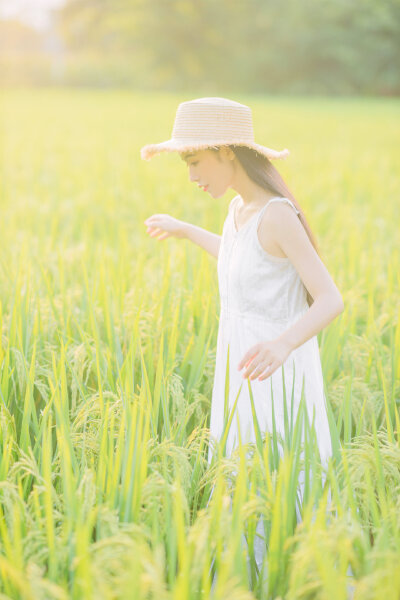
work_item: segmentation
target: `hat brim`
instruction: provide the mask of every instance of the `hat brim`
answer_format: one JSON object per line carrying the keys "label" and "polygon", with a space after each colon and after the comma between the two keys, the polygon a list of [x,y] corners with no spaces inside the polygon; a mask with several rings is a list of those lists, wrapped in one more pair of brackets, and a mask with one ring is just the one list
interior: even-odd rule
{"label": "hat brim", "polygon": [[156,144],[149,144],[142,147],[140,151],[142,159],[149,160],[157,154],[164,152],[185,152],[191,150],[199,150],[209,148],[215,146],[225,146],[229,145],[238,146],[243,146],[248,147],[267,157],[269,159],[284,159],[288,157],[290,153],[288,149],[286,149],[279,151],[260,145],[254,142],[244,141],[237,141],[217,140],[210,142],[210,141],[202,143],[197,140],[192,142],[186,140],[183,142],[171,139],[164,142]]}

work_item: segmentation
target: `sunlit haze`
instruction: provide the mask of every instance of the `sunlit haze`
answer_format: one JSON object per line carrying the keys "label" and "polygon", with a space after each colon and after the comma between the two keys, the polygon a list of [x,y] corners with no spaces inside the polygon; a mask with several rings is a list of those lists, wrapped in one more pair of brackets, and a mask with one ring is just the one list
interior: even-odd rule
{"label": "sunlit haze", "polygon": [[52,9],[56,9],[65,4],[65,0],[0,0],[0,19],[16,19],[37,29],[45,29],[50,25],[51,19],[51,13]]}

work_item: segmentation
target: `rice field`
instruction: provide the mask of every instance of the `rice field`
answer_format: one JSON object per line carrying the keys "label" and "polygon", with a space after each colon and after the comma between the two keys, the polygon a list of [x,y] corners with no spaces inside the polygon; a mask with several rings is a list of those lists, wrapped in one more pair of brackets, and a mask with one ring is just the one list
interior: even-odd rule
{"label": "rice field", "polygon": [[[252,107],[257,142],[292,153],[288,160],[275,163],[303,208],[319,243],[321,255],[343,295],[345,311],[318,335],[334,451],[324,483],[311,436],[306,441],[304,464],[300,464],[298,429],[290,430],[282,459],[277,455],[276,436],[269,435],[227,457],[221,452],[211,466],[207,465],[208,431],[219,309],[216,259],[187,240],[149,238],[143,220],[160,211],[220,234],[231,197],[215,200],[189,182],[187,168],[176,154],[163,154],[146,163],[140,159],[140,146],[169,139],[177,105],[190,97],[107,91],[4,90],[0,98],[1,171],[0,176],[0,599],[193,600],[208,598],[236,600],[264,599],[285,600],[397,600],[400,596],[400,309],[399,297],[400,149],[400,106],[398,100],[232,97]],[[266,528],[265,559],[260,572],[254,559],[255,527],[261,517]],[[302,502],[297,501],[296,483],[300,468],[305,470],[307,484]],[[296,506],[303,518],[297,523]]]}

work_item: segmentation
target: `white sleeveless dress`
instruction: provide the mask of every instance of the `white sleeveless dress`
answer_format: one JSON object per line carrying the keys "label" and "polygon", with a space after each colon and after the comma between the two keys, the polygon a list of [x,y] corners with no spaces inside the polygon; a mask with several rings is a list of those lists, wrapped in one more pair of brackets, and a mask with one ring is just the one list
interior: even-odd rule
{"label": "white sleeveless dress", "polygon": [[[229,345],[229,356],[228,405],[231,412],[241,387],[226,443],[226,455],[229,456],[238,443],[237,414],[238,416],[242,443],[256,442],[249,389],[251,385],[257,419],[262,433],[273,432],[271,392],[272,387],[276,429],[284,438],[284,398],[282,366],[263,381],[243,379],[244,368],[239,372],[236,367],[245,353],[256,343],[274,339],[299,319],[309,308],[306,298],[306,290],[296,269],[287,257],[277,257],[265,252],[259,241],[257,231],[264,211],[271,202],[286,202],[298,213],[297,209],[288,198],[274,197],[237,232],[234,220],[234,209],[241,196],[236,196],[230,203],[227,217],[224,223],[217,265],[220,297],[220,313],[210,421],[210,441],[208,459],[209,464],[213,455],[215,442],[221,439],[224,425],[225,383]],[[283,364],[285,381],[287,413],[290,417],[292,400],[294,421],[301,397],[303,380],[305,401],[310,424],[315,410],[314,423],[321,462],[325,465],[332,452],[331,439],[327,416],[320,357],[317,337],[314,336],[293,351]]]}

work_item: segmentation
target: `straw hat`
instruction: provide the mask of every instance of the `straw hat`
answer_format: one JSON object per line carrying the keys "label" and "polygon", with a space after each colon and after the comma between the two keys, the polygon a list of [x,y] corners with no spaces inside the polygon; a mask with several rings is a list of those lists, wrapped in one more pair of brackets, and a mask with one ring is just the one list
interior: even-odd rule
{"label": "straw hat", "polygon": [[140,149],[142,159],[149,160],[155,155],[161,152],[182,152],[207,148],[215,146],[228,145],[246,146],[255,150],[269,159],[284,159],[290,154],[287,149],[279,151],[255,143],[254,138],[251,108],[247,106],[225,98],[215,97],[206,97],[180,103],[177,110],[171,139],[157,144],[148,144]]}

